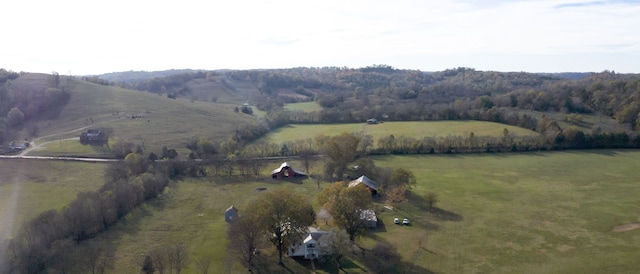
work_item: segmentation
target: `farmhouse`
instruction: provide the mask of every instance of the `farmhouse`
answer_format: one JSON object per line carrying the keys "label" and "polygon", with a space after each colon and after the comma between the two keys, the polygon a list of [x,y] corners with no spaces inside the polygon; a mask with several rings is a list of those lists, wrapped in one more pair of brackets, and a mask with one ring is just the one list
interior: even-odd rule
{"label": "farmhouse", "polygon": [[364,175],[363,175],[358,178],[352,181],[348,184],[348,187],[352,187],[356,186],[360,184],[364,184],[371,192],[373,196],[374,195],[377,194],[378,188],[378,184],[374,181]]}
{"label": "farmhouse", "polygon": [[302,257],[305,259],[315,259],[319,258],[322,254],[322,247],[327,245],[327,239],[330,238],[326,236],[332,232],[318,230],[310,227],[309,229],[309,233],[303,235],[302,241],[293,243],[288,250],[288,257]]}
{"label": "farmhouse", "polygon": [[307,174],[301,171],[297,170],[292,167],[286,162],[285,162],[281,164],[279,168],[274,169],[271,174],[274,179],[299,177],[306,176],[307,176]]}

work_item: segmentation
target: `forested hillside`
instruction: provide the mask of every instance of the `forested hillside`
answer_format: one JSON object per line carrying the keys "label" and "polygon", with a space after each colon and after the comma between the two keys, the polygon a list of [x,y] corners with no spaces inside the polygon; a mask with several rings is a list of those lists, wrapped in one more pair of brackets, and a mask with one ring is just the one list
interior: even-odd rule
{"label": "forested hillside", "polygon": [[111,83],[144,91],[207,101],[225,100],[238,103],[249,102],[270,113],[278,113],[284,104],[297,102],[314,101],[324,108],[321,112],[312,114],[289,114],[286,120],[296,122],[361,122],[369,118],[389,120],[439,120],[466,119],[487,120],[512,124],[532,129],[538,126],[531,115],[523,115],[518,110],[572,114],[592,114],[613,118],[633,131],[639,126],[640,100],[640,76],[636,74],[618,74],[608,71],[588,74],[578,73],[541,74],[521,72],[478,71],[470,68],[459,68],[436,72],[427,72],[397,69],[382,64],[358,69],[335,67],[250,70],[198,71],[135,81]]}

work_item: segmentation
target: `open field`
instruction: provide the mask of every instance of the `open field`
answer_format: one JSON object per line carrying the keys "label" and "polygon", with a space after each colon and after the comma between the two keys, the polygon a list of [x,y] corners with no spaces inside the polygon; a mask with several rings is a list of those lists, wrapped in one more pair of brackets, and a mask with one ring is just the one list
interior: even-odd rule
{"label": "open field", "polygon": [[30,160],[22,159],[0,159],[0,236],[4,237],[12,234],[19,228],[23,221],[28,220],[49,209],[58,209],[66,205],[75,198],[78,192],[95,190],[104,184],[103,177],[105,164],[58,161]]}
{"label": "open field", "polygon": [[442,137],[451,135],[456,136],[467,136],[472,132],[477,136],[502,136],[503,132],[505,128],[513,135],[523,136],[528,135],[537,135],[537,133],[526,129],[508,125],[490,122],[478,121],[431,121],[427,122],[419,121],[413,122],[388,122],[372,125],[364,123],[346,124],[291,124],[272,131],[260,140],[269,142],[278,143],[310,138],[312,139],[321,134],[328,135],[335,135],[343,133],[362,133],[370,135],[376,140],[382,137],[386,137],[392,134],[396,137],[404,136],[417,138],[430,137]]}
{"label": "open field", "polygon": [[[382,218],[388,225],[394,216],[403,215],[415,220],[415,226],[408,228],[390,227],[385,238],[397,245],[404,258],[423,263],[424,267],[437,272],[450,273],[467,273],[480,272],[505,273],[634,273],[640,266],[637,244],[640,240],[640,230],[617,233],[613,231],[614,227],[640,221],[640,207],[634,194],[640,192],[640,172],[634,165],[640,158],[639,151],[596,151],[454,156],[416,157],[391,157],[377,158],[376,163],[383,166],[404,167],[413,171],[418,178],[419,183],[409,204],[401,207],[398,213],[383,212]],[[434,191],[440,194],[442,215],[426,214],[420,206],[420,196],[427,191]]]}
{"label": "open field", "polygon": [[562,129],[572,127],[580,130],[586,133],[591,133],[593,129],[599,128],[606,132],[618,132],[630,130],[629,125],[619,124],[616,119],[607,116],[592,114],[587,114],[585,113],[579,114],[582,118],[582,123],[570,123],[565,120],[567,114],[558,112],[545,112],[521,110],[511,110],[521,115],[526,114],[539,120],[544,115],[556,121]]}
{"label": "open field", "polygon": [[[77,80],[72,80],[71,99],[55,120],[43,121],[37,124],[40,136],[50,136],[41,139],[40,142],[77,137],[88,128],[107,127],[114,129],[114,137],[131,141],[137,144],[143,144],[150,151],[159,152],[162,146],[184,150],[184,143],[195,136],[205,138],[227,138],[236,130],[238,125],[255,122],[256,117],[240,113],[235,113],[233,109],[234,105],[212,103],[182,99],[173,99],[149,93],[129,90],[109,86],[105,86]],[[135,114],[138,118],[130,119]]]}
{"label": "open field", "polygon": [[[633,164],[640,160],[640,152],[627,150],[595,150],[587,151],[504,154],[417,156],[382,156],[373,158],[379,166],[408,168],[418,177],[418,185],[409,197],[409,202],[397,206],[395,211],[384,210],[381,205],[377,205],[382,226],[378,231],[357,239],[363,246],[370,247],[377,241],[388,241],[397,247],[405,265],[416,264],[408,273],[423,273],[430,270],[439,273],[633,273],[640,267],[639,256],[640,229],[614,233],[617,226],[640,222],[640,205],[635,194],[640,192],[640,171]],[[225,273],[230,266],[233,274],[244,270],[236,263],[229,266],[225,243],[224,210],[232,204],[242,210],[245,203],[259,193],[256,188],[267,187],[267,191],[279,187],[292,188],[313,198],[319,191],[315,181],[311,178],[298,183],[259,178],[231,177],[186,179],[173,184],[161,198],[147,204],[95,241],[113,244],[115,251],[115,273],[127,273],[138,269],[137,263],[143,253],[152,247],[185,242],[192,257],[212,256],[214,273]],[[436,212],[427,212],[421,197],[428,191],[438,192],[441,201]],[[289,259],[284,263],[292,273],[303,273],[305,268],[297,262]],[[357,262],[348,262],[345,270],[349,273],[362,273],[364,266]],[[410,219],[414,223],[410,226],[393,225],[394,217]],[[265,177],[269,170],[279,163],[272,163],[264,169]],[[197,273],[192,263],[186,273]],[[312,173],[319,171],[319,164],[314,164]]]}
{"label": "open field", "polygon": [[315,102],[301,102],[303,103],[298,103],[286,104],[284,107],[285,110],[292,111],[310,112],[314,111],[318,111],[322,110],[322,107]]}

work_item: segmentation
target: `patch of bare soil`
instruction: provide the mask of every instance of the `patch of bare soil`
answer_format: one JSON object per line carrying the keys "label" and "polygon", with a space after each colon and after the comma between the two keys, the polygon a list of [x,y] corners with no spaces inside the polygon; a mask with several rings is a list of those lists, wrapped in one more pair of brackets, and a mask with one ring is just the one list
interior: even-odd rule
{"label": "patch of bare soil", "polygon": [[624,232],[634,230],[640,228],[640,223],[630,223],[628,224],[620,225],[613,228],[613,232]]}

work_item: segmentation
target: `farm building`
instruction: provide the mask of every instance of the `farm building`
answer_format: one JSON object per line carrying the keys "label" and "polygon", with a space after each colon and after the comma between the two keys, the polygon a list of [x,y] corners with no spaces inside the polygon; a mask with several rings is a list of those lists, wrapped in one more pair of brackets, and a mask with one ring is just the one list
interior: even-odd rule
{"label": "farm building", "polygon": [[236,208],[232,205],[225,211],[225,220],[226,222],[230,222],[238,218],[238,209]]}
{"label": "farm building", "polygon": [[374,210],[362,210],[360,213],[360,219],[364,221],[363,226],[367,228],[376,228],[378,219]]}
{"label": "farm building", "polygon": [[281,164],[279,168],[274,169],[271,174],[273,179],[288,178],[299,177],[303,176],[307,176],[307,174],[301,171],[297,170],[292,167],[286,162],[285,162]]}
{"label": "farm building", "polygon": [[106,141],[105,133],[104,135],[101,130],[95,129],[91,129],[93,130],[89,130],[86,132],[81,133],[80,138],[80,142],[84,144],[93,143],[101,143]]}
{"label": "farm building", "polygon": [[348,184],[348,187],[352,187],[356,186],[360,184],[364,184],[371,192],[373,195],[377,194],[378,188],[378,184],[374,181],[364,175],[363,175],[358,178],[352,181]]}

